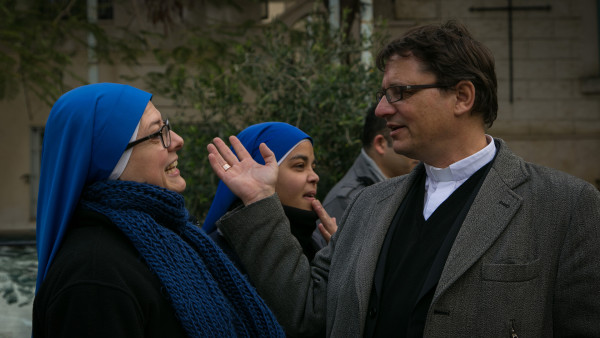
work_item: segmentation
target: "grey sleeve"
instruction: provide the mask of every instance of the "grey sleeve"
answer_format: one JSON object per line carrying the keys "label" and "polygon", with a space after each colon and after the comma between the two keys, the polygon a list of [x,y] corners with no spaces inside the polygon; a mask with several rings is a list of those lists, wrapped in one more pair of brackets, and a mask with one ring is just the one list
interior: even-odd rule
{"label": "grey sleeve", "polygon": [[247,206],[236,209],[223,216],[216,224],[240,258],[252,282],[273,312],[289,336],[307,336],[325,332],[326,296],[330,259],[333,243],[321,250],[311,264],[304,255],[300,245],[290,232],[289,222],[284,213],[277,194]]}
{"label": "grey sleeve", "polygon": [[557,275],[557,281],[555,289],[554,312],[554,333],[559,336],[600,337],[600,197],[600,193],[590,184],[586,184],[571,202],[566,205],[572,206],[568,228],[562,248]]}

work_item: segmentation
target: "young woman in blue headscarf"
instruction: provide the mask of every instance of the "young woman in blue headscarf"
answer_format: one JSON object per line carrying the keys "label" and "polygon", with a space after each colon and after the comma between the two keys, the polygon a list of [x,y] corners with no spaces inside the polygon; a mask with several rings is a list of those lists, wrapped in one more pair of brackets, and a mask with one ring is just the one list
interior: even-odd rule
{"label": "young woman in blue headscarf", "polygon": [[[313,209],[313,203],[320,204],[315,200],[319,178],[314,170],[316,166],[312,138],[301,130],[289,124],[280,122],[266,122],[251,126],[239,133],[237,137],[255,160],[264,165],[264,161],[259,149],[260,143],[265,143],[275,154],[279,167],[276,190],[285,212],[290,222],[291,231],[298,241],[306,257],[311,260],[319,249],[326,245],[324,237],[328,240],[331,234],[325,229],[330,229],[331,225],[335,225],[335,221],[328,217],[323,209],[321,215],[326,226],[321,227],[322,235],[315,231],[317,221],[319,217]],[[221,180],[203,226],[203,230],[210,234],[236,262],[236,257],[216,230],[216,222],[229,210],[242,203]]]}
{"label": "young woman in blue headscarf", "polygon": [[63,95],[52,108],[45,128],[37,217],[38,272],[33,314],[33,337],[125,337],[284,336],[281,327],[254,289],[219,248],[196,226],[190,223],[181,193],[186,185],[177,168],[177,151],[183,147],[183,139],[170,129],[169,123],[151,103],[151,94],[126,85],[104,83],[79,87]]}

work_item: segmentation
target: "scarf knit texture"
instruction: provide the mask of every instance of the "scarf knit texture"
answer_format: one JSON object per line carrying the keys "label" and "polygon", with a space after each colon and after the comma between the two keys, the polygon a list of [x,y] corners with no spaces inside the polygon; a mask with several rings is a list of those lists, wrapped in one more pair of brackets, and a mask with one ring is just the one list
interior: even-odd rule
{"label": "scarf knit texture", "polygon": [[250,337],[285,337],[284,332],[272,313],[251,285],[239,272],[225,255],[200,228],[191,223],[181,195],[163,188],[147,184],[125,181],[98,181],[88,186],[82,194],[81,203],[82,207],[105,215],[130,239],[153,273],[157,275],[165,289],[178,318],[187,334],[192,337],[229,337],[233,336]]}

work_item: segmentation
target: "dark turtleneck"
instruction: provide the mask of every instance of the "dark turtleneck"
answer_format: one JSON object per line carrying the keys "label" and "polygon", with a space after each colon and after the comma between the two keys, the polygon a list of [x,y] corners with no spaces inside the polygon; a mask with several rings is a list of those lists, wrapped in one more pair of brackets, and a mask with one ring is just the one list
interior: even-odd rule
{"label": "dark turtleneck", "polygon": [[313,240],[312,235],[316,227],[316,222],[318,219],[316,212],[310,210],[305,210],[283,205],[283,208],[287,218],[290,222],[290,229],[293,236],[297,239],[301,246],[306,257],[311,261],[319,249],[319,245]]}

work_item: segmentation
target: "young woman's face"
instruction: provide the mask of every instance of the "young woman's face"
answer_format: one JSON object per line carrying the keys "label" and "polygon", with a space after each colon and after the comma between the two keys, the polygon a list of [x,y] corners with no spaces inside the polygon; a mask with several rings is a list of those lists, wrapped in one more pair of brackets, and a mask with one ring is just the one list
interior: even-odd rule
{"label": "young woman's face", "polygon": [[314,152],[312,144],[309,140],[305,140],[296,146],[280,165],[276,187],[276,191],[282,204],[288,206],[306,210],[312,210],[311,201],[315,199],[317,191],[317,185],[319,177],[314,170],[316,166]]}
{"label": "young woman's face", "polygon": [[[130,158],[126,167],[119,179],[151,184],[165,188],[169,190],[181,193],[185,190],[186,184],[177,167],[177,151],[182,148],[184,142],[182,138],[174,132],[170,130],[171,140],[171,145],[165,149],[159,136],[140,143],[132,147],[132,152]],[[164,123],[160,113],[151,102],[149,102],[141,118],[137,138],[139,139],[152,134],[158,132]]]}

